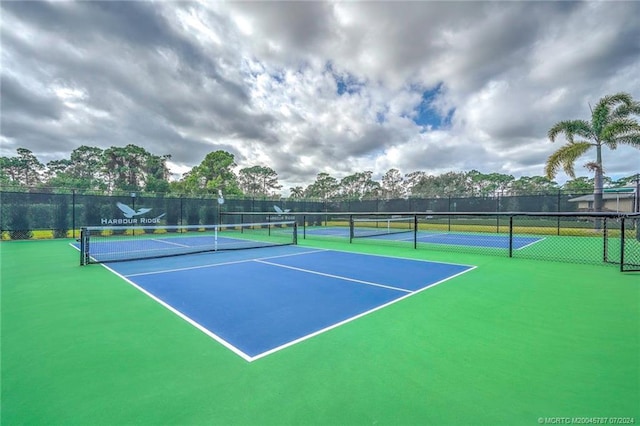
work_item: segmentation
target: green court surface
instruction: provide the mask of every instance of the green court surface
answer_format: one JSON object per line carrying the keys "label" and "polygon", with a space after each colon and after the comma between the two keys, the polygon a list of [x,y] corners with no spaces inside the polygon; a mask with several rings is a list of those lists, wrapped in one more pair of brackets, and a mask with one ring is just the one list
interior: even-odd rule
{"label": "green court surface", "polygon": [[69,246],[70,240],[1,242],[1,425],[155,425],[170,424],[193,425],[428,425],[533,425],[556,418],[631,418],[640,423],[640,274],[619,272],[619,267],[565,263],[464,253],[415,250],[411,248],[303,240],[300,245],[476,265],[476,269],[373,313],[253,362],[247,362],[100,265],[79,267],[79,253]]}

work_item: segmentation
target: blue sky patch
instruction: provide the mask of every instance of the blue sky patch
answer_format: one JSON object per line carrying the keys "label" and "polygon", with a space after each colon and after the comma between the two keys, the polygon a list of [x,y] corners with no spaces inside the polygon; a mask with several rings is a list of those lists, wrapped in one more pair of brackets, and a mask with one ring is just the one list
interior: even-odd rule
{"label": "blue sky patch", "polygon": [[444,116],[433,106],[434,103],[441,94],[443,90],[443,84],[440,83],[436,86],[423,91],[421,101],[414,109],[414,114],[410,118],[419,126],[433,129],[437,129],[449,126],[455,110],[454,108],[450,109]]}

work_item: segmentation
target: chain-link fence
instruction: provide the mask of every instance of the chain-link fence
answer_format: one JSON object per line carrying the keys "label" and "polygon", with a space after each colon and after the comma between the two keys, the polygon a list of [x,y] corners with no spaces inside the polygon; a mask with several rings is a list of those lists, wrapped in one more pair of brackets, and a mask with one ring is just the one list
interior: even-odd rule
{"label": "chain-link fence", "polygon": [[153,194],[105,195],[72,193],[68,194],[58,194],[27,192],[0,192],[0,228],[4,240],[72,237],[77,239],[80,227],[119,225],[144,226],[157,224],[174,225],[216,224],[219,216],[219,205],[214,197],[173,197]]}
{"label": "chain-link fence", "polygon": [[[499,212],[449,213],[405,213],[387,214],[378,212],[320,213],[289,213],[285,216],[287,220],[297,220],[300,238],[310,240],[328,240],[348,242],[352,244],[412,248],[427,251],[441,251],[473,253],[518,258],[577,263],[619,265],[622,271],[632,271],[640,269],[640,232],[638,228],[640,215],[630,215],[610,213],[546,213],[542,212],[514,213]],[[243,223],[261,221],[273,221],[283,217],[269,214],[244,212],[235,214],[221,213],[221,220],[226,223]]]}
{"label": "chain-link fence", "polygon": [[[527,258],[592,263],[609,263],[621,265],[623,270],[637,270],[640,263],[638,213],[579,213],[579,204],[571,201],[577,194],[562,193],[537,195],[462,198],[451,197],[427,199],[320,200],[228,198],[221,204],[215,196],[192,197],[137,193],[110,195],[80,193],[75,191],[65,193],[1,191],[0,196],[0,231],[3,240],[79,237],[81,227],[120,225],[140,226],[157,225],[200,225],[296,220],[301,229],[301,238],[346,238],[357,244],[414,245],[417,249],[477,252]],[[371,214],[383,218],[406,216],[416,217],[415,235],[362,238],[354,238],[353,219]],[[399,224],[387,222],[388,230]]]}
{"label": "chain-link fence", "polygon": [[[82,226],[131,225],[208,225],[218,223],[220,214],[266,212],[277,214],[308,212],[338,213],[343,212],[513,212],[578,212],[585,206],[573,201],[579,194],[559,192],[551,194],[516,196],[507,196],[500,194],[490,197],[460,197],[342,200],[330,200],[262,198],[228,198],[220,205],[216,196],[181,196],[160,194],[128,193],[109,195],[68,191],[61,194],[38,189],[22,192],[0,191],[0,229],[3,240],[14,239],[77,237]],[[319,217],[309,218],[315,222],[323,220]]]}
{"label": "chain-link fence", "polygon": [[[640,213],[622,218],[621,223],[620,234],[622,250],[620,252],[621,256],[619,260],[622,272],[640,271]],[[613,247],[613,251],[615,252],[615,247]]]}

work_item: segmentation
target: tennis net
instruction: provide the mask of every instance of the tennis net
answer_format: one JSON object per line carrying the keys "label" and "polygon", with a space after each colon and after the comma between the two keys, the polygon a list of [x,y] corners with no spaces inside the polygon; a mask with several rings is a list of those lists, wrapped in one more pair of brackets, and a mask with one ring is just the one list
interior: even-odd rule
{"label": "tennis net", "polygon": [[235,250],[297,244],[297,227],[294,221],[284,221],[280,222],[234,224],[199,226],[201,225],[178,226],[139,226],[135,227],[119,226],[87,227],[82,229],[80,241],[81,265],[163,257],[228,250]]}
{"label": "tennis net", "polygon": [[413,232],[415,228],[415,222],[414,217],[408,216],[404,217],[379,218],[377,217],[365,218],[355,218],[350,221],[350,232],[351,238],[356,238],[378,236],[382,235],[409,232]]}

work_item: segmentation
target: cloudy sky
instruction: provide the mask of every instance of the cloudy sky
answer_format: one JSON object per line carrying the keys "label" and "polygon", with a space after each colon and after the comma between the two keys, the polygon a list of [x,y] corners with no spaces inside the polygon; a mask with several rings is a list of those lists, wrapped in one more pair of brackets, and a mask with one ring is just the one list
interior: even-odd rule
{"label": "cloudy sky", "polygon": [[[551,124],[564,119],[589,118],[589,107],[604,95],[624,91],[640,99],[640,2],[167,2],[1,2],[1,156],[15,156],[17,147],[29,148],[42,162],[69,157],[72,150],[82,145],[106,147],[136,144],[157,155],[171,154],[170,170],[178,176],[199,164],[207,153],[220,149],[233,153],[239,168],[266,165],[277,172],[285,194],[291,186],[311,184],[319,171],[338,178],[370,169],[377,180],[392,167],[406,174],[420,169],[431,174],[473,170],[531,176],[542,175],[546,157],[563,142],[550,143],[545,136]],[[640,171],[640,152],[621,148],[605,152],[605,172],[614,179]],[[588,176],[585,156],[576,165],[577,174]]]}

